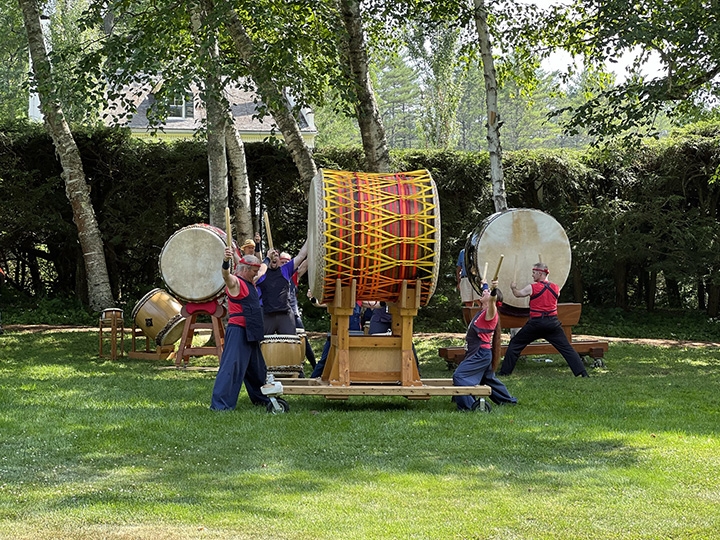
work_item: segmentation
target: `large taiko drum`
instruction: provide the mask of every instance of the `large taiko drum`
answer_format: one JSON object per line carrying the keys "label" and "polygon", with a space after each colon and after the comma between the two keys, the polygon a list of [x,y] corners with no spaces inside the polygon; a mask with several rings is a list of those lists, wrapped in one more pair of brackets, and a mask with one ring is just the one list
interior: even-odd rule
{"label": "large taiko drum", "polygon": [[164,244],[159,259],[160,272],[168,289],[180,300],[199,303],[211,300],[219,296],[223,291],[225,286],[220,268],[224,255],[226,244],[226,233],[221,229],[205,224],[193,224],[176,231]]}
{"label": "large taiko drum", "polygon": [[264,340],[260,342],[261,351],[263,355],[268,371],[278,375],[288,374],[294,372],[301,372],[305,354],[305,349],[300,336],[296,335],[273,334],[264,336]]}
{"label": "large taiko drum", "polygon": [[[491,280],[502,254],[504,257],[498,278],[498,285],[504,296],[503,305],[527,310],[529,303],[529,297],[517,298],[510,292],[510,283],[515,280],[519,289],[532,282],[532,266],[541,260],[550,270],[549,279],[562,288],[568,276],[571,266],[571,252],[569,240],[562,226],[550,215],[538,210],[521,208],[495,213],[484,220],[468,238],[465,248],[465,259],[468,276],[475,289],[479,291],[481,279]],[[481,276],[487,262],[488,276]]]}
{"label": "large taiko drum", "polygon": [[440,215],[437,188],[428,171],[424,170],[390,174],[320,170],[311,183],[309,198],[308,225],[308,273],[310,289],[319,302],[328,303],[334,301],[336,280],[340,280],[342,286],[349,286],[356,279],[356,300],[398,302],[404,279],[412,286],[419,279],[421,284],[420,305],[426,305],[434,292],[438,274],[440,251]]}
{"label": "large taiko drum", "polygon": [[156,288],[147,293],[136,305],[132,312],[132,317],[137,327],[141,329],[145,335],[155,340],[158,346],[170,345],[178,341],[182,335],[185,319],[181,314],[182,305],[172,296],[162,289]]}

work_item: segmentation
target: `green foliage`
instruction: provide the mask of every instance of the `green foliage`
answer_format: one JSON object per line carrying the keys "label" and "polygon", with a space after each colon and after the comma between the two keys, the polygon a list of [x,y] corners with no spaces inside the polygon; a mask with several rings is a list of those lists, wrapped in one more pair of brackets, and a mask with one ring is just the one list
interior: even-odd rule
{"label": "green foliage", "polygon": [[[720,164],[716,126],[705,124],[686,129],[664,142],[639,146],[631,152],[611,147],[585,152],[567,150],[506,152],[504,162],[508,203],[512,207],[541,209],[559,220],[570,240],[576,276],[563,288],[563,299],[588,305],[699,310],[714,316],[720,307],[720,253],[716,239],[720,231],[716,219],[720,185],[715,181]],[[114,292],[128,307],[152,288],[162,286],[157,260],[165,240],[183,226],[207,221],[207,163],[204,142],[149,143],[132,138],[122,129],[78,130],[77,136],[104,242]],[[40,127],[14,123],[0,129],[0,187],[5,195],[0,201],[0,213],[7,217],[0,231],[0,263],[8,266],[16,287],[33,296],[65,297],[74,293],[82,270],[76,233],[51,141]],[[454,277],[456,256],[468,237],[493,212],[487,153],[405,150],[391,152],[393,170],[429,169],[437,185],[441,211],[441,260],[435,297],[418,320],[419,327],[463,330],[456,327],[458,299]],[[307,186],[300,183],[288,150],[274,144],[247,144],[246,149],[253,212],[267,209],[272,216],[274,241],[292,252],[300,248],[307,231]],[[347,170],[366,170],[362,148],[318,148],[313,156],[319,167]]]}

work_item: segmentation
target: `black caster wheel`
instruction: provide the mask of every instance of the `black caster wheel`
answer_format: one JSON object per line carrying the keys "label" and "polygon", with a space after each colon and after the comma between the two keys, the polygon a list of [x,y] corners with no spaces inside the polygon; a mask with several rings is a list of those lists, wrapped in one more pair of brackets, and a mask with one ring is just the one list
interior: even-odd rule
{"label": "black caster wheel", "polygon": [[604,362],[602,359],[598,358],[593,361],[592,366],[594,368],[604,368],[605,366]]}
{"label": "black caster wheel", "polygon": [[281,398],[274,398],[281,410],[276,409],[273,402],[268,403],[266,407],[267,412],[273,414],[283,414],[288,412],[290,408],[288,402]]}
{"label": "black caster wheel", "polygon": [[472,411],[485,412],[489,413],[492,409],[490,402],[483,398],[481,398],[476,400],[473,404],[471,409]]}

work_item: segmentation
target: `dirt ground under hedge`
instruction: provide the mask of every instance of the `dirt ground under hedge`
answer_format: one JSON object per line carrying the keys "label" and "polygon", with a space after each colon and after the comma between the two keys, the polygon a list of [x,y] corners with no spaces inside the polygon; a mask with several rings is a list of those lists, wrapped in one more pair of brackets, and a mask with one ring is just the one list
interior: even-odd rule
{"label": "dirt ground under hedge", "polygon": [[[720,347],[720,342],[710,342],[683,340],[632,338],[621,338],[598,336],[582,335],[578,334],[572,336],[579,340],[601,340],[611,342],[625,342],[651,346],[664,347],[690,348],[711,347]],[[36,333],[53,331],[70,332],[85,332],[98,331],[97,327],[53,325],[4,325],[5,332]],[[461,342],[464,338],[465,333],[415,333],[414,337],[418,339],[426,338],[451,339]],[[323,332],[308,332],[308,336],[312,338],[321,338],[327,334]],[[505,340],[509,340],[509,335],[504,335]]]}

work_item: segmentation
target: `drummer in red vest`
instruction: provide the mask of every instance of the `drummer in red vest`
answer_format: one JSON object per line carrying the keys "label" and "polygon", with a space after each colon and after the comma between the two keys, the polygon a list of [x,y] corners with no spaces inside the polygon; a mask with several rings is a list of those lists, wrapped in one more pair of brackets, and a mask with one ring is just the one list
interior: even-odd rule
{"label": "drummer in red vest", "polygon": [[226,247],[222,267],[222,275],[227,288],[229,316],[222,355],[212,394],[211,410],[235,410],[243,379],[251,402],[256,405],[267,405],[270,401],[260,390],[266,380],[267,370],[260,348],[260,342],[264,337],[262,312],[257,291],[253,283],[262,263],[252,255],[246,255],[241,259],[234,275],[230,270],[230,262],[233,257],[233,250]]}
{"label": "drummer in red vest", "polygon": [[498,375],[510,375],[514,369],[519,355],[526,346],[537,339],[546,339],[563,356],[575,376],[589,377],[579,355],[570,344],[558,318],[557,305],[559,294],[559,289],[558,285],[548,280],[549,269],[544,263],[537,263],[533,266],[532,273],[533,282],[521,289],[517,289],[515,281],[510,284],[511,291],[516,298],[530,297],[529,304],[530,313],[528,321],[510,341]]}

